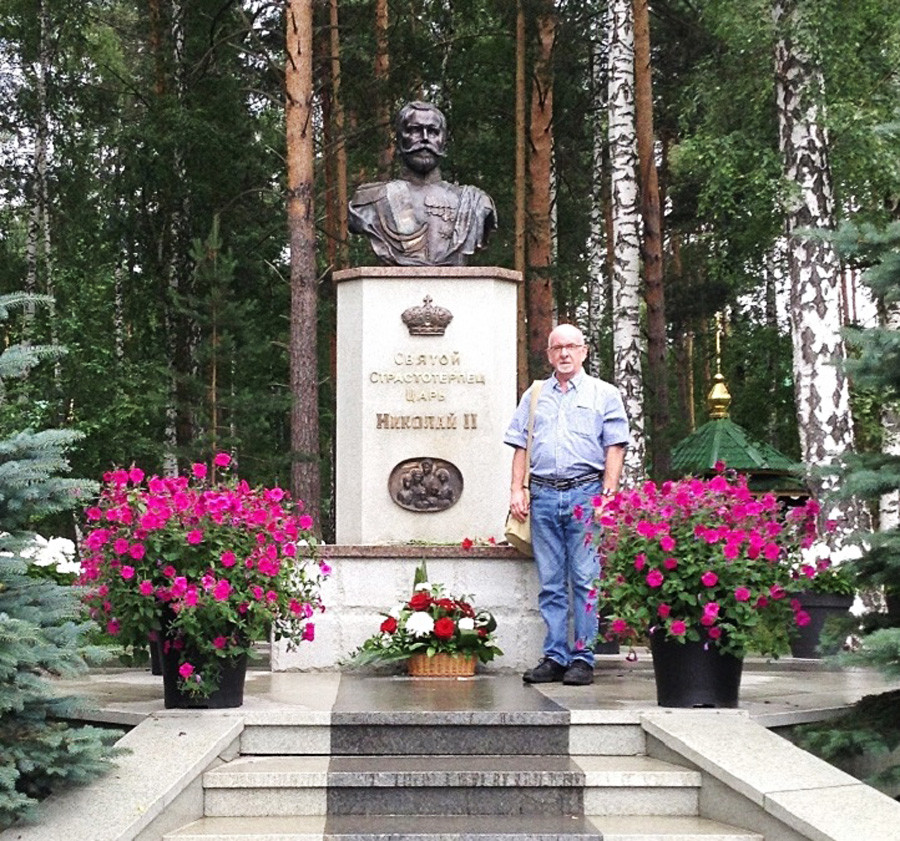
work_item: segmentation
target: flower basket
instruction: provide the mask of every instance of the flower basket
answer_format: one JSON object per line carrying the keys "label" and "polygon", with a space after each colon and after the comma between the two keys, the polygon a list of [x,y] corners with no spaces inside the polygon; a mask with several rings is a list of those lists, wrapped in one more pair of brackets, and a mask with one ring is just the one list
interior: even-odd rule
{"label": "flower basket", "polygon": [[424,561],[416,570],[411,597],[396,605],[391,612],[385,613],[378,632],[365,641],[343,664],[354,668],[400,661],[407,661],[408,673],[412,676],[455,677],[473,675],[477,661],[488,662],[503,652],[495,645],[494,634],[497,624],[490,612],[475,609],[471,597],[446,595],[441,584],[429,582]]}
{"label": "flower basket", "polygon": [[407,662],[408,674],[412,677],[472,677],[475,673],[477,658],[473,655],[458,655],[437,653],[433,655],[421,654],[412,655]]}

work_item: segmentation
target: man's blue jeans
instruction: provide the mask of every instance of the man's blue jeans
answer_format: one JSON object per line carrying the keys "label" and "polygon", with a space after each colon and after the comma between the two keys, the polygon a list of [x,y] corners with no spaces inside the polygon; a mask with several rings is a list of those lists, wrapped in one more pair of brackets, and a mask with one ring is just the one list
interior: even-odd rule
{"label": "man's blue jeans", "polygon": [[[592,510],[592,499],[601,493],[602,485],[599,480],[562,491],[535,483],[530,484],[532,543],[540,585],[538,604],[547,629],[544,645],[544,654],[565,667],[575,659],[581,659],[591,665],[595,662],[593,648],[598,629],[597,598],[594,582],[599,575],[598,555],[595,547],[586,538],[587,530],[583,522],[574,516],[573,509],[579,504],[587,516]],[[572,621],[572,635],[570,644],[569,625],[570,605]]]}

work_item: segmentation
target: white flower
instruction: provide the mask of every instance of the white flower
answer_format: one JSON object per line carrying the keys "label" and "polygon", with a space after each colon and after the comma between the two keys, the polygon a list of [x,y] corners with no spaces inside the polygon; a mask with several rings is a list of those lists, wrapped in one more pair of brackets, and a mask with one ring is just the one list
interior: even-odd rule
{"label": "white flower", "polygon": [[407,632],[416,637],[428,636],[434,630],[434,619],[426,612],[418,611],[411,614],[406,623],[406,628]]}
{"label": "white flower", "polygon": [[430,592],[431,590],[431,584],[428,582],[422,582],[414,586],[414,590],[417,591],[422,590]]}
{"label": "white flower", "polygon": [[473,631],[475,627],[474,619],[470,617],[464,617],[459,619],[458,623],[458,627],[460,631]]}
{"label": "white flower", "polygon": [[37,566],[55,566],[59,573],[81,573],[81,565],[75,558],[75,547],[72,541],[65,538],[55,537],[48,540],[38,534],[33,534],[31,545],[23,549],[21,553],[22,557],[30,560]]}

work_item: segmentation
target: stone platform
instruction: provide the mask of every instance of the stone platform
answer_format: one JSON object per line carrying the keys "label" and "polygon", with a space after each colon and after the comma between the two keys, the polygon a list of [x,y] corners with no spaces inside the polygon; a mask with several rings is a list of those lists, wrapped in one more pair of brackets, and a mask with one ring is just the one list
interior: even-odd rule
{"label": "stone platform", "polygon": [[896,687],[868,670],[835,671],[813,661],[747,661],[739,710],[670,710],[656,707],[649,655],[641,651],[637,662],[601,656],[593,687],[525,686],[517,675],[482,674],[464,680],[349,674],[249,672],[245,705],[237,710],[164,711],[160,679],[138,670],[108,670],[58,687],[88,697],[87,719],[133,725],[120,744],[130,750],[113,773],[84,788],[49,799],[39,822],[0,833],[1,841],[347,841],[791,841],[900,841],[900,804],[794,747],[770,728],[829,717],[862,696]]}

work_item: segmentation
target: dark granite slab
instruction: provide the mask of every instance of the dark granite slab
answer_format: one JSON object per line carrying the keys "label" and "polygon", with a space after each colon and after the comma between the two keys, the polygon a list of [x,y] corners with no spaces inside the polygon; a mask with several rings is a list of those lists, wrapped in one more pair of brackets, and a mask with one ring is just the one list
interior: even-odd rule
{"label": "dark granite slab", "polygon": [[328,814],[349,815],[558,815],[583,814],[583,788],[579,786],[560,786],[507,788],[470,786],[462,787],[443,786],[423,787],[413,785],[409,787],[372,788],[329,788],[327,795]]}
{"label": "dark granite slab", "polygon": [[333,724],[363,724],[368,723],[410,725],[421,724],[528,725],[569,724],[569,712],[532,687],[522,683],[485,675],[462,679],[452,678],[414,678],[404,677],[362,678],[345,674],[341,679],[333,712]]}
{"label": "dark granite slab", "polygon": [[567,710],[530,686],[494,676],[477,676],[469,679],[388,677],[374,679],[345,675],[341,679],[332,715],[331,749],[332,755],[547,754],[567,754],[569,714]]}
{"label": "dark granite slab", "polygon": [[512,816],[469,816],[418,817],[414,816],[330,816],[325,823],[324,841],[602,841],[602,836],[590,822],[579,816],[550,816],[542,815]]}
{"label": "dark granite slab", "polygon": [[328,766],[328,787],[407,787],[411,786],[454,787],[466,786],[503,787],[584,786],[584,772],[567,756],[431,756],[333,757]]}

